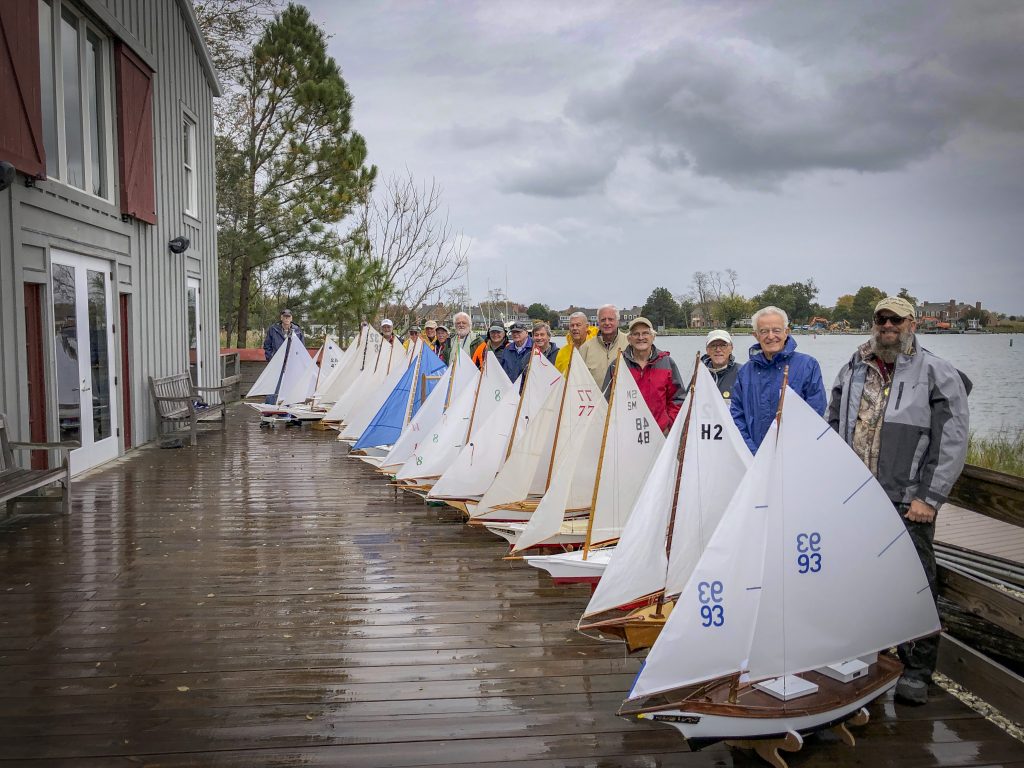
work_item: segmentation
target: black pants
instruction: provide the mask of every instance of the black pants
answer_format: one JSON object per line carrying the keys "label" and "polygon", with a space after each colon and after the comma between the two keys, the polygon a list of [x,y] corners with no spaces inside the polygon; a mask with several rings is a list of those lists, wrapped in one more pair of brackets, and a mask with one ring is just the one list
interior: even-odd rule
{"label": "black pants", "polygon": [[[899,657],[904,666],[904,676],[926,682],[930,682],[937,663],[939,640],[939,634],[901,644],[897,648]],[[902,517],[917,551],[926,575],[933,599],[937,599],[937,570],[933,544],[935,529],[935,522],[924,523],[911,521],[904,516],[909,508],[909,504],[897,504],[896,508]]]}

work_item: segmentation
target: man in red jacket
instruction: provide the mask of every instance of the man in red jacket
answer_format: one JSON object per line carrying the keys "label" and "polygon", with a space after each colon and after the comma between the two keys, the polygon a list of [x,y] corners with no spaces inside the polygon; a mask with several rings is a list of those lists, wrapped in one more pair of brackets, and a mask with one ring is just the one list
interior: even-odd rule
{"label": "man in red jacket", "polygon": [[[655,330],[650,321],[643,317],[638,317],[629,324],[628,347],[623,352],[623,361],[628,367],[638,385],[640,391],[663,433],[667,434],[680,410],[686,394],[686,388],[677,367],[667,351],[660,351],[654,346]],[[610,391],[611,378],[614,372],[614,362],[606,373],[603,389],[607,397]]]}

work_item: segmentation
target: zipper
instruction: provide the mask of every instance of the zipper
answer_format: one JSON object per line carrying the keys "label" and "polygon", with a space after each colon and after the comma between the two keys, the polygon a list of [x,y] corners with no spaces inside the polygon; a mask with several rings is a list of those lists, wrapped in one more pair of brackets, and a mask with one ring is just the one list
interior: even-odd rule
{"label": "zipper", "polygon": [[904,388],[905,382],[900,382],[899,386],[898,391],[897,399],[895,405],[894,410],[898,410],[901,400]]}

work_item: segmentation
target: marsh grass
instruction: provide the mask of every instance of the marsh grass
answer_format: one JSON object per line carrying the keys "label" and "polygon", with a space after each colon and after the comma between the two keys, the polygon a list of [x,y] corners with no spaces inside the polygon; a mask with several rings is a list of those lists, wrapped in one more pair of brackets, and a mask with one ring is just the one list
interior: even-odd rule
{"label": "marsh grass", "polygon": [[982,437],[972,434],[969,441],[967,463],[1024,477],[1024,427],[1003,430],[990,437]]}

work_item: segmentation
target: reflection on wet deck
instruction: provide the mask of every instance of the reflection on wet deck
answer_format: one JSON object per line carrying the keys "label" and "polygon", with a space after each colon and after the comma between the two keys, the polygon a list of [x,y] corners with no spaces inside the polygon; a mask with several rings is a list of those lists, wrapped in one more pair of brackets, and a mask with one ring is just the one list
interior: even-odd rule
{"label": "reflection on wet deck", "polygon": [[[292,429],[260,431],[248,410],[236,407],[227,430],[202,435],[197,449],[142,449],[75,482],[75,513],[67,520],[50,513],[21,516],[0,529],[0,761],[45,766],[403,766],[501,763],[536,766],[754,766],[754,756],[719,745],[697,754],[687,753],[673,729],[622,720],[613,715],[639,666],[615,644],[592,641],[572,631],[588,595],[585,587],[554,588],[545,575],[519,563],[503,562],[499,540],[443,511],[394,492],[364,464],[349,460],[331,433]],[[829,735],[812,737],[790,765],[948,766],[1024,764],[1024,746],[939,690],[928,707],[913,709],[878,701],[853,750]]]}

